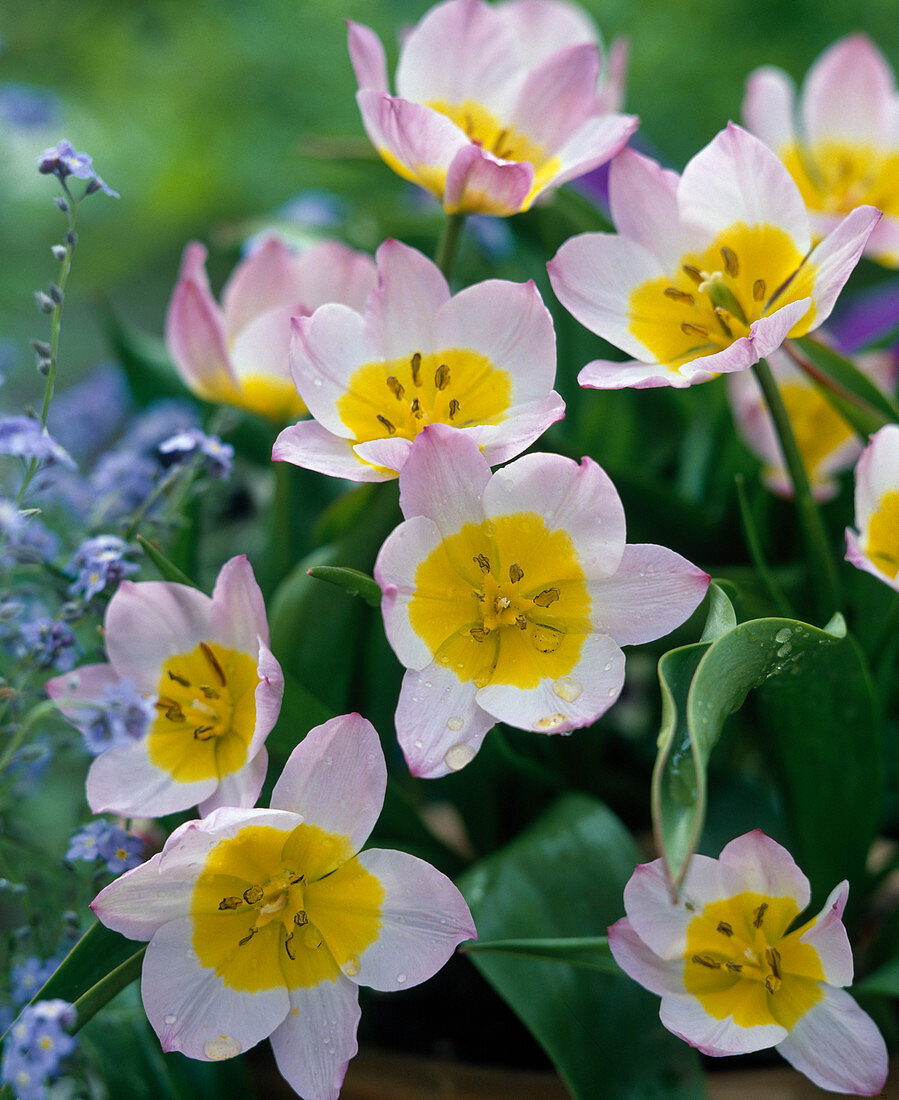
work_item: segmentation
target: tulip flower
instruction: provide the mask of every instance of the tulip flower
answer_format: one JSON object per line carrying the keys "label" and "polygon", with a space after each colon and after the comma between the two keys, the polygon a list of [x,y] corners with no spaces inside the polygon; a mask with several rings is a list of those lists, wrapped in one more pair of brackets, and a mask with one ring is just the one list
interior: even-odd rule
{"label": "tulip flower", "polygon": [[280,666],[268,648],[269,633],[262,596],[246,557],[238,556],[225,563],[217,579],[211,598],[191,587],[175,583],[122,581],[106,608],[104,635],[109,663],[88,665],[49,680],[45,688],[69,720],[78,726],[102,709],[112,686],[123,682],[155,703],[156,719],[115,740],[93,761],[87,777],[87,800],[94,813],[109,812],[128,817],[156,817],[198,805],[204,814],[219,806],[253,806],[260,792],[268,764],[264,741],[277,720],[284,688]]}
{"label": "tulip flower", "polygon": [[400,503],[406,519],[381,546],[374,572],[383,594],[382,609],[388,640],[406,669],[396,715],[399,740],[412,774],[433,778],[462,768],[474,758],[486,733],[498,721],[541,733],[563,733],[591,724],[616,701],[624,682],[623,644],[639,644],[664,635],[685,621],[704,597],[709,576],[672,551],[655,545],[625,544],[625,519],[620,499],[607,474],[588,457],[579,464],[556,454],[531,454],[493,474],[474,441],[448,427],[433,425],[419,436],[400,475]]}
{"label": "tulip flower", "polygon": [[846,530],[847,545],[846,560],[861,569],[870,573],[899,591],[899,425],[887,425],[874,434],[859,460],[855,472],[855,519],[857,531]]}
{"label": "tulip flower", "polygon": [[[784,350],[778,349],[767,360],[779,387],[808,476],[812,493],[818,501],[830,500],[838,490],[837,474],[853,465],[862,451],[862,445],[850,424],[839,414],[806,373],[797,366]],[[773,492],[785,497],[792,497],[793,488],[773,425],[760,389],[754,377],[748,371],[728,375],[728,392],[737,428],[747,445],[763,461],[762,480]],[[855,356],[855,364],[884,390],[892,384],[897,369],[892,356],[884,351]]]}
{"label": "tulip flower", "polygon": [[809,212],[816,240],[824,236],[838,224],[841,218],[862,203],[878,207],[885,215],[867,242],[866,254],[889,267],[899,267],[899,101],[894,73],[886,58],[864,34],[853,34],[834,43],[817,59],[805,77],[797,113],[794,83],[784,71],[773,67],[758,68],[748,79],[742,113],[747,127],[780,156],[798,186]]}
{"label": "tulip flower", "polygon": [[846,881],[834,888],[820,913],[796,927],[792,926],[810,901],[810,883],[784,848],[756,829],[727,844],[717,859],[694,855],[677,901],[672,899],[662,860],[638,866],[623,892],[627,916],[609,927],[609,945],[616,962],[630,977],[661,997],[660,1016],[665,1027],[708,1056],[736,1055],[775,1046],[788,1062],[825,1090],[870,1096],[881,1092],[888,1069],[886,1046],[874,1022],[841,987],[851,984],[853,975],[852,951],[841,919],[850,888]]}
{"label": "tulip flower", "polygon": [[91,906],[103,924],[132,939],[148,941],[140,990],[147,1015],[165,1050],[208,1061],[231,1058],[270,1036],[278,1068],[304,1100],[335,1100],[356,1045],[359,984],[382,990],[403,990],[424,981],[444,965],[458,943],[477,935],[468,909],[456,886],[428,864],[406,853],[377,849],[360,850],[380,814],[386,788],[386,766],[376,730],[359,715],[344,715],[315,728],[292,753],[274,789],[270,810],[220,808],[201,821],[189,821],[173,832],[161,853],[118,879],[99,894]]}
{"label": "tulip flower", "polygon": [[273,459],[361,482],[394,479],[408,457],[414,438],[430,423],[446,423],[477,441],[491,465],[518,455],[564,413],[564,403],[552,387],[555,375],[555,338],[552,320],[533,282],[519,284],[492,279],[469,287],[452,297],[446,279],[429,259],[397,241],[388,240],[377,251],[378,284],[362,314],[342,304],[324,305],[310,317],[295,318],[290,360],[296,387],[314,418],[283,430],[273,448]]}
{"label": "tulip flower", "polygon": [[549,264],[550,282],[563,305],[585,326],[635,358],[628,362],[593,361],[583,368],[578,379],[582,387],[601,388],[673,386],[681,388],[749,367],[778,348],[787,336],[801,336],[819,326],[828,316],[881,214],[867,205],[853,211],[814,249],[809,218],[798,189],[781,162],[762,142],[732,123],[690,161],[681,176],[628,149],[616,158],[610,169],[610,211],[619,234],[587,233],[568,240]]}
{"label": "tulip flower", "polygon": [[621,98],[623,50],[619,47],[605,73],[596,31],[579,10],[560,0],[523,0],[492,6],[480,0],[447,0],[431,9],[403,41],[396,76],[396,96],[389,93],[384,48],[370,28],[349,23],[349,50],[359,86],[357,99],[366,131],[385,162],[403,178],[415,182],[441,200],[447,212],[510,215],[529,208],[540,195],[610,160],[638,127],[638,118],[613,112]]}
{"label": "tulip flower", "polygon": [[289,376],[288,357],[290,317],[310,313],[321,304],[332,301],[360,307],[376,280],[371,258],[334,241],[323,241],[298,255],[276,237],[269,237],[237,266],[223,289],[221,307],[212,296],[205,268],[206,250],[199,242],[190,242],[184,251],[178,282],[171,298],[166,319],[166,340],[173,360],[185,384],[203,400],[229,404],[282,422],[306,412]]}

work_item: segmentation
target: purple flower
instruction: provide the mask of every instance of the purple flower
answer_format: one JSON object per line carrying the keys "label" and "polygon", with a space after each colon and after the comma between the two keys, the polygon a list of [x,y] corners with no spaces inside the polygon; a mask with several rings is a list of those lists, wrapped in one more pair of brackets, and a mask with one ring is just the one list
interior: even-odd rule
{"label": "purple flower", "polygon": [[27,130],[42,128],[54,122],[58,114],[58,99],[49,90],[10,82],[0,86],[0,120],[12,128]]}
{"label": "purple flower", "polygon": [[43,962],[36,955],[28,958],[21,964],[12,968],[12,997],[15,1003],[20,1005],[28,1002],[43,986],[56,969],[58,965],[58,960],[52,958]]}
{"label": "purple flower", "polygon": [[61,182],[69,176],[89,181],[86,193],[101,190],[112,197],[120,198],[119,194],[108,186],[94,171],[91,156],[84,153],[77,153],[71,143],[66,140],[61,140],[56,147],[46,149],[36,161],[40,174],[54,174]]}
{"label": "purple flower", "polygon": [[37,517],[23,514],[12,501],[0,497],[0,538],[2,542],[0,549],[0,567],[7,568],[16,563],[33,563],[44,562],[55,556],[57,549],[57,539]]}
{"label": "purple flower", "polygon": [[8,1033],[2,1064],[2,1081],[10,1085],[19,1100],[40,1100],[45,1096],[48,1081],[59,1074],[61,1062],[76,1049],[76,1039],[65,1030],[75,1023],[75,1012],[71,1003],[58,999],[53,999],[26,1006]]}
{"label": "purple flower", "polygon": [[107,522],[129,514],[142,505],[153,490],[159,470],[159,465],[151,459],[122,448],[109,452],[101,457],[88,479],[98,504],[98,521]]}
{"label": "purple flower", "polygon": [[45,616],[41,616],[29,621],[22,623],[19,628],[18,652],[20,657],[29,658],[38,669],[54,669],[63,672],[71,670],[74,665],[76,640],[72,631],[65,623]]}
{"label": "purple flower", "polygon": [[148,726],[156,717],[155,698],[144,695],[136,691],[133,680],[128,678],[105,686],[102,697],[93,706],[86,708],[85,717],[77,722],[83,733],[86,747],[94,756],[114,747],[125,747],[142,738]]}
{"label": "purple flower", "polygon": [[141,864],[145,845],[142,839],[129,834],[122,828],[104,820],[96,820],[72,835],[66,856],[67,860],[84,860],[90,862],[99,859],[104,860],[108,871],[113,874],[119,874]]}
{"label": "purple flower", "polygon": [[164,465],[170,466],[186,462],[197,456],[205,460],[203,466],[210,476],[223,479],[229,477],[233,466],[234,447],[222,442],[218,437],[209,435],[197,428],[191,428],[173,435],[159,444],[158,450]]}
{"label": "purple flower", "polygon": [[78,574],[69,588],[69,594],[83,596],[84,600],[89,600],[110,585],[116,585],[126,576],[138,571],[138,565],[125,559],[124,555],[131,549],[123,539],[113,535],[99,535],[83,541],[65,568],[65,572]]}
{"label": "purple flower", "polygon": [[121,432],[131,408],[131,399],[122,373],[116,363],[107,362],[99,366],[81,381],[54,396],[48,419],[48,426],[57,440],[79,461],[96,457]]}
{"label": "purple flower", "polygon": [[0,417],[0,453],[29,459],[34,458],[47,461],[56,461],[73,468],[75,464],[71,457],[50,435],[45,428],[41,428],[40,421],[24,415]]}
{"label": "purple flower", "polygon": [[105,836],[109,826],[105,820],[98,819],[72,834],[65,859],[70,861],[77,860],[93,861],[100,858],[100,843]]}

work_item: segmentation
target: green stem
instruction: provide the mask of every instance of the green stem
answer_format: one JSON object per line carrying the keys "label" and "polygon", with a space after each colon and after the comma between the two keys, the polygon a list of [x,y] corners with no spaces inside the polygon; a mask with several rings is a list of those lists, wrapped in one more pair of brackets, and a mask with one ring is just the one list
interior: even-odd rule
{"label": "green stem", "polygon": [[447,214],[441,236],[438,243],[435,259],[436,264],[446,278],[449,280],[466,215],[462,213]]}
{"label": "green stem", "polygon": [[147,947],[145,945],[90,988],[73,1003],[78,1017],[72,1029],[73,1033],[81,1029],[102,1008],[124,989],[140,976],[142,964]]}
{"label": "green stem", "polygon": [[754,566],[772,601],[779,615],[785,618],[796,618],[795,613],[768,565],[764,557],[758,532],[749,507],[742,475],[737,475],[735,479],[739,508],[748,550]]}
{"label": "green stem", "polygon": [[820,513],[812,495],[808,477],[789,417],[776,382],[766,361],[762,358],[752,368],[761,389],[776,431],[784,461],[792,483],[795,503],[820,612],[826,621],[839,607],[840,601],[837,574]]}

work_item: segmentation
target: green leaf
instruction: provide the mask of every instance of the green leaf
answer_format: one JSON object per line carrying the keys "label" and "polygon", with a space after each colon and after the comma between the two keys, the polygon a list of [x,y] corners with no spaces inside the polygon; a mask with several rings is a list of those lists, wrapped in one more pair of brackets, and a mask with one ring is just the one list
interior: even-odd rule
{"label": "green leaf", "polygon": [[[708,759],[727,717],[741,707],[749,691],[771,680],[785,678],[809,699],[822,688],[822,677],[834,675],[825,651],[845,638],[845,623],[838,616],[826,631],[789,618],[757,619],[734,627],[711,641],[671,650],[660,659],[658,670],[662,694],[662,720],[652,784],[652,810],[656,839],[674,888],[679,887],[701,835],[706,810]],[[816,709],[813,716],[791,711],[791,723],[778,725],[783,745],[777,759],[792,754],[798,759],[811,741],[844,736],[835,723],[844,718],[847,708],[834,699],[835,709],[828,715]],[[847,710],[855,713],[854,702]]]}
{"label": "green leaf", "polygon": [[102,308],[102,323],[115,355],[123,368],[129,388],[136,402],[141,407],[165,397],[191,398],[192,397],[177,373],[163,341],[122,320],[108,301],[104,301]]}
{"label": "green leaf", "polygon": [[737,620],[732,601],[726,590],[734,591],[734,587],[729,581],[714,581],[710,583],[708,596],[709,604],[706,621],[700,641],[705,642],[713,641],[737,625]]}
{"label": "green leaf", "polygon": [[553,1061],[573,1096],[579,1100],[595,1100],[600,1090],[604,1100],[681,1097],[696,1100],[704,1095],[697,1054],[664,1030],[658,1019],[658,999],[621,974],[600,974],[575,963],[490,951],[489,942],[554,937],[592,938],[622,915],[622,890],[642,855],[620,821],[603,805],[583,795],[567,795],[511,843],[477,863],[458,880],[488,950],[473,950],[469,957],[535,1036]]}
{"label": "green leaf", "polygon": [[560,962],[617,975],[622,973],[611,954],[607,936],[595,937],[573,937],[558,939],[516,939],[489,941],[479,941],[465,945],[460,949],[465,953],[490,953]]}
{"label": "green leaf", "polygon": [[200,587],[172,562],[148,540],[143,535],[137,535],[137,541],[165,580],[183,584],[195,588]]}
{"label": "green leaf", "polygon": [[[867,411],[869,417],[873,413],[878,421],[878,426],[899,420],[899,407],[893,398],[879,389],[856,365],[830,348],[809,337],[801,337],[796,342],[811,363],[812,368],[838,387],[842,392],[842,399],[861,407],[862,412]],[[829,388],[825,384],[824,393]]]}
{"label": "green leaf", "polygon": [[76,1001],[142,949],[142,946],[106,928],[99,921],[95,921],[74,946],[45,984],[33,999],[61,998],[71,1002]]}
{"label": "green leaf", "polygon": [[352,596],[359,596],[371,607],[380,607],[381,601],[381,589],[371,576],[356,569],[323,565],[310,567],[307,572],[312,577],[323,580],[342,588]]}
{"label": "green leaf", "polygon": [[853,991],[860,994],[877,994],[889,996],[899,996],[899,957],[895,957],[859,983],[853,987]]}

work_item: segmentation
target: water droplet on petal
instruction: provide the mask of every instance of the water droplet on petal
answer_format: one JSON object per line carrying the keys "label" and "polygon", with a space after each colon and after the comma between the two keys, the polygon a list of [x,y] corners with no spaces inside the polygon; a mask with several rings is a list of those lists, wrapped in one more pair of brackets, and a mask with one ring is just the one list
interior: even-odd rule
{"label": "water droplet on petal", "polygon": [[569,676],[560,678],[553,683],[553,689],[554,693],[567,702],[573,702],[579,698],[583,690],[582,684],[577,680]]}
{"label": "water droplet on petal", "polygon": [[405,973],[401,973],[396,976],[396,980],[398,984],[403,984],[407,980],[407,976]]}
{"label": "water droplet on petal", "polygon": [[313,378],[313,385],[320,388],[323,384],[322,378],[317,376]]}
{"label": "water droplet on petal", "polygon": [[416,739],[414,742],[414,746],[416,749],[420,749],[423,747],[423,743],[422,739]]}
{"label": "water droplet on petal", "polygon": [[444,761],[446,765],[450,770],[455,771],[461,770],[473,759],[476,754],[475,750],[471,745],[463,743],[454,744],[445,754]]}
{"label": "water droplet on petal", "polygon": [[458,716],[452,716],[446,723],[447,728],[453,731],[458,731],[462,729],[464,725],[464,719]]}
{"label": "water droplet on petal", "polygon": [[543,717],[535,723],[537,729],[546,730],[554,729],[563,724],[565,720],[565,716],[560,713],[554,713]]}
{"label": "water droplet on petal", "polygon": [[241,1046],[230,1036],[223,1035],[207,1040],[203,1047],[204,1053],[210,1060],[215,1061],[225,1060],[235,1056],[241,1052]]}
{"label": "water droplet on petal", "polygon": [[306,925],[302,936],[303,942],[308,948],[315,949],[321,946],[323,941],[320,933],[314,925]]}
{"label": "water droplet on petal", "polygon": [[165,1025],[170,1026],[176,1023],[177,1017],[172,1014],[166,1014],[164,1017],[164,1021]]}
{"label": "water droplet on petal", "polygon": [[612,666],[612,662],[605,663],[604,670],[607,672],[611,670]]}
{"label": "water droplet on petal", "polygon": [[349,957],[344,963],[341,968],[344,974],[348,977],[354,977],[358,975],[360,970],[359,960],[355,957]]}

